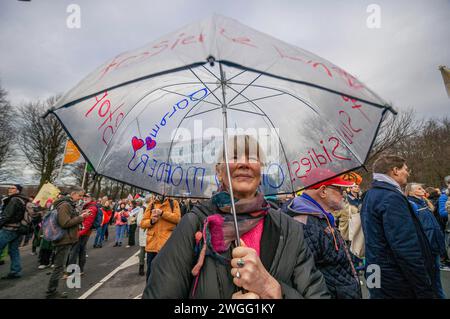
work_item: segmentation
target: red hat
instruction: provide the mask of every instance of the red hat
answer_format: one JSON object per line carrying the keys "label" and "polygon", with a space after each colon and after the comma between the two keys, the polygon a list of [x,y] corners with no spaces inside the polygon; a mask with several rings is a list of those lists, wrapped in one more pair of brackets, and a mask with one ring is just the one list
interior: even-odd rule
{"label": "red hat", "polygon": [[310,171],[306,178],[305,183],[309,189],[317,189],[323,186],[351,187],[356,184],[352,181],[346,180],[343,175],[337,176],[336,177],[336,173],[328,169],[322,168],[318,168]]}

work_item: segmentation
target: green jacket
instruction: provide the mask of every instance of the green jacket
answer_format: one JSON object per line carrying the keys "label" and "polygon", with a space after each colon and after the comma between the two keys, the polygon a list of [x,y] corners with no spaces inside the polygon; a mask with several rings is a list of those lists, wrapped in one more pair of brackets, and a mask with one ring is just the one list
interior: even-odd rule
{"label": "green jacket", "polygon": [[[157,298],[182,299],[189,298],[228,299],[238,290],[234,285],[230,265],[225,265],[209,256],[206,256],[200,275],[195,294],[193,297],[192,292],[194,280],[191,271],[197,260],[194,252],[195,242],[194,233],[202,229],[202,220],[207,216],[218,213],[210,200],[193,208],[191,212],[184,216],[165,245],[153,261],[149,280],[142,298]],[[261,243],[260,260],[269,272],[281,285],[283,298],[290,299],[315,298],[330,298],[329,294],[322,274],[316,269],[312,255],[303,238],[303,231],[302,226],[290,217],[270,208],[269,213],[265,218],[264,227]],[[227,258],[231,257],[231,246],[229,251],[224,253]]]}
{"label": "green jacket", "polygon": [[65,197],[58,200],[54,203],[54,207],[57,209],[58,215],[58,224],[64,229],[66,229],[66,232],[63,237],[59,240],[54,242],[54,246],[58,246],[72,244],[78,242],[78,232],[80,225],[83,221],[83,217],[79,216],[75,209],[75,204],[70,197]]}

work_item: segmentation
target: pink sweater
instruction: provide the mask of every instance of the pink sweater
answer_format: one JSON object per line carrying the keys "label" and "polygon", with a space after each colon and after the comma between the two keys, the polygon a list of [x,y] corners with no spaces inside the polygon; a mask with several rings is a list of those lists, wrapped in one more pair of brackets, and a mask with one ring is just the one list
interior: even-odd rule
{"label": "pink sweater", "polygon": [[254,228],[243,235],[242,234],[241,238],[245,243],[246,246],[252,248],[256,250],[258,256],[260,256],[260,244],[262,236],[264,224],[264,218],[262,218]]}

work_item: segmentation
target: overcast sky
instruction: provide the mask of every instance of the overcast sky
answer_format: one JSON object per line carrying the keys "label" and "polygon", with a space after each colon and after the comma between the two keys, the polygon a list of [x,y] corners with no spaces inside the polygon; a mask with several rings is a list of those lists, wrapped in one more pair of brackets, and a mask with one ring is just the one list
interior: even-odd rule
{"label": "overcast sky", "polygon": [[[9,93],[9,99],[16,104],[65,92],[99,65],[121,52],[136,48],[178,28],[216,13],[236,19],[249,26],[319,55],[338,65],[354,75],[397,108],[413,107],[421,116],[439,117],[450,113],[450,100],[446,94],[438,65],[450,65],[450,0],[416,1],[330,1],[244,1],[191,0],[187,1],[133,1],[89,0],[55,1],[33,0],[29,2],[10,0],[0,2],[0,83]],[[72,3],[79,5],[81,10],[81,29],[69,29],[65,23],[68,17],[67,8]],[[377,4],[381,10],[381,28],[367,28],[368,8],[369,4]]]}
{"label": "overcast sky", "polygon": [[[10,0],[0,2],[0,85],[9,92],[9,99],[15,105],[67,91],[94,69],[119,53],[139,47],[181,27],[216,13],[233,18],[253,28],[310,51],[336,64],[354,75],[397,109],[414,108],[421,117],[441,117],[450,114],[450,100],[447,96],[438,65],[450,65],[450,0],[414,1],[382,1],[372,0],[320,1],[280,0],[274,1],[248,0],[230,1],[199,0],[179,1],[172,0],[158,1],[148,1],[74,0],[70,1],[32,0],[28,2]],[[81,29],[71,29],[67,27],[67,7],[71,4],[79,4],[81,11]],[[381,28],[368,28],[367,23],[368,14],[367,9],[370,4],[377,4],[381,10]]]}

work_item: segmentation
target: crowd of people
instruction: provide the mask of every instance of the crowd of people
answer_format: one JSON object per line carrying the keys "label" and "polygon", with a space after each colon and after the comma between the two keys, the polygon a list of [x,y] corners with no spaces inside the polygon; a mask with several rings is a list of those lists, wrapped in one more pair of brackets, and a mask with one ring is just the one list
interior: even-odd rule
{"label": "crowd of people", "polygon": [[[67,278],[70,274],[64,270],[68,265],[77,264],[80,268],[80,276],[84,275],[89,239],[93,233],[93,248],[102,248],[105,241],[109,240],[109,230],[114,224],[115,234],[115,244],[111,247],[120,247],[125,244],[126,249],[138,245],[140,249],[138,275],[145,276],[145,260],[147,260],[147,279],[149,272],[151,260],[160,250],[182,216],[189,211],[197,201],[189,199],[180,201],[151,195],[144,196],[139,194],[115,201],[105,196],[97,199],[77,186],[67,186],[68,192],[59,194],[56,200],[49,198],[43,207],[31,197],[22,196],[22,186],[18,184],[9,186],[7,195],[2,200],[2,211],[0,237],[1,254],[0,264],[4,266],[6,257],[9,253],[11,261],[10,273],[1,279],[20,279],[22,271],[19,247],[32,242],[32,255],[37,255],[37,270],[53,268],[47,292],[48,298],[65,296],[57,292],[58,278]],[[43,219],[54,210],[58,212],[58,224],[66,231],[61,239],[54,241],[47,240],[44,234]],[[26,219],[31,223],[27,232],[20,232],[17,225]],[[151,233],[146,231],[152,229]]]}
{"label": "crowd of people", "polygon": [[[370,298],[446,298],[441,282],[440,271],[450,271],[449,248],[450,176],[445,177],[443,189],[407,181],[410,173],[404,158],[392,155],[381,156],[373,166],[373,184],[363,193],[355,182],[339,176],[322,181],[321,176],[329,176],[333,173],[326,169],[312,170],[308,177],[311,182],[321,180],[295,196],[265,196],[258,189],[264,157],[259,153],[257,162],[250,162],[247,147],[245,156],[229,164],[241,245],[236,242],[236,228],[231,212],[230,186],[223,160],[216,167],[221,188],[208,200],[182,200],[156,195],[138,195],[115,201],[106,196],[98,199],[77,186],[71,186],[67,194],[60,194],[54,202],[51,198],[43,205],[21,195],[22,185],[12,185],[3,201],[0,222],[0,249],[3,264],[6,252],[11,258],[10,271],[4,279],[19,279],[22,273],[19,246],[24,237],[32,238],[32,254],[38,254],[38,269],[54,267],[47,288],[47,298],[64,297],[58,290],[59,278],[69,275],[65,268],[71,264],[77,264],[84,275],[89,238],[94,232],[93,249],[101,249],[109,237],[109,229],[115,228],[114,248],[139,246],[139,268],[136,273],[147,278],[143,298],[315,298],[362,299],[361,279],[370,264],[379,267],[379,285],[367,285]],[[57,211],[57,224],[65,230],[61,238],[52,242],[46,239],[43,221],[52,211]]]}

